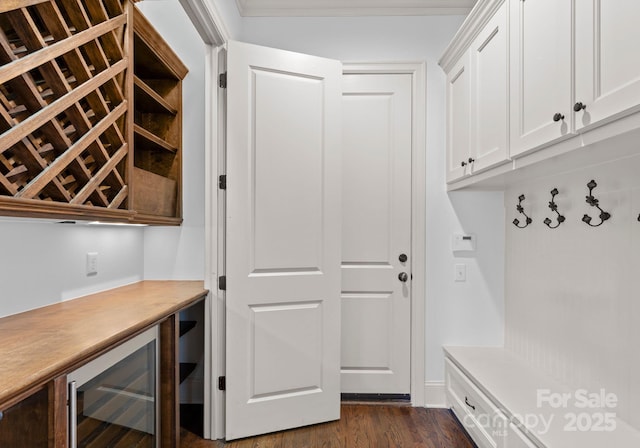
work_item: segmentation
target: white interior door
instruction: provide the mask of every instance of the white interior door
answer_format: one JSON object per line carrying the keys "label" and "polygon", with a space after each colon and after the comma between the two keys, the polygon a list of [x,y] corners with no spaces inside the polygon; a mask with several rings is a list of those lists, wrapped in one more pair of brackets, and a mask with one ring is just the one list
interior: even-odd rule
{"label": "white interior door", "polygon": [[[410,394],[411,344],[411,210],[412,76],[408,74],[344,74],[343,79],[343,167],[342,318],[341,389],[343,393],[390,394]],[[403,273],[408,277],[402,281],[399,277]]]}
{"label": "white interior door", "polygon": [[341,187],[340,183],[341,109],[341,62],[235,42],[228,44],[227,87],[227,153],[226,342],[226,436],[227,440],[338,419],[340,415],[340,277]]}

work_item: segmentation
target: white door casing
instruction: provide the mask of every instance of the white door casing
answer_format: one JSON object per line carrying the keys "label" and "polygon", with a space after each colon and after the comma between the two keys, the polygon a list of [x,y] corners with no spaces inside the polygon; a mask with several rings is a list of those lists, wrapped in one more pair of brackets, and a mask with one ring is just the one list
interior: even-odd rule
{"label": "white door casing", "polygon": [[[411,279],[403,283],[398,277],[401,272],[411,275],[411,159],[412,137],[412,74],[344,74],[343,79],[343,128],[342,299],[342,359],[341,392],[346,393],[410,394],[411,346]],[[408,257],[404,262],[399,261],[400,253]]]}
{"label": "white door casing", "polygon": [[226,440],[338,419],[340,395],[339,359],[340,347],[340,301],[341,165],[340,157],[341,135],[341,62],[235,42],[229,42],[227,65],[227,152],[226,342]]}

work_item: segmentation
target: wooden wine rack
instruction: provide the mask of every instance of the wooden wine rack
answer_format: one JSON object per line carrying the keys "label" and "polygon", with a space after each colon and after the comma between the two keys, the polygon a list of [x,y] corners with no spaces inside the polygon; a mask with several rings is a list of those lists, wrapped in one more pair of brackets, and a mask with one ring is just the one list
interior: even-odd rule
{"label": "wooden wine rack", "polygon": [[[181,81],[187,70],[137,10],[131,0],[1,0],[0,5],[0,214],[4,215],[177,224],[181,222],[180,192],[181,152]],[[155,75],[145,82],[134,66],[138,35],[158,36],[153,42],[163,42],[155,53],[161,79],[170,67],[179,67],[178,75],[169,69],[174,89],[162,80],[155,84]],[[134,200],[136,182],[140,187],[142,202]],[[169,155],[157,156],[158,148]]]}

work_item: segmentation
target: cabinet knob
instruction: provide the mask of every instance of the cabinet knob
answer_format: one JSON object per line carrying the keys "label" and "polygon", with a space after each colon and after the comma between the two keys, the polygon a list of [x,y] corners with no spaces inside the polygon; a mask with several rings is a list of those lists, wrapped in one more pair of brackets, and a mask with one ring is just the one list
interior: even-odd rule
{"label": "cabinet knob", "polygon": [[554,122],[558,122],[562,120],[564,120],[565,116],[560,113],[556,113],[555,115],[554,113],[553,120]]}
{"label": "cabinet knob", "polygon": [[463,161],[461,163],[461,167],[465,167],[467,164],[467,162]]}
{"label": "cabinet knob", "polygon": [[588,107],[586,105],[581,102],[578,102],[574,104],[573,110],[576,112],[581,112],[579,111],[584,110]]}
{"label": "cabinet knob", "polygon": [[469,165],[470,164],[475,162],[475,159],[474,159],[470,157],[468,160]]}

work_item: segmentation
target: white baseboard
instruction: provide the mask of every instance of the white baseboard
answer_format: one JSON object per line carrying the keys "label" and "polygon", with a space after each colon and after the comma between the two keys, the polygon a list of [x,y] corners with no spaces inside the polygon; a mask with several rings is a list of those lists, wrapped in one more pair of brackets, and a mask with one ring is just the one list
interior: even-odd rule
{"label": "white baseboard", "polygon": [[445,387],[444,381],[425,381],[425,408],[446,408],[448,407],[446,402]]}

